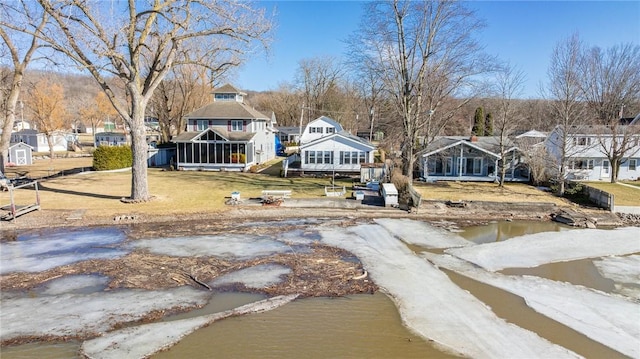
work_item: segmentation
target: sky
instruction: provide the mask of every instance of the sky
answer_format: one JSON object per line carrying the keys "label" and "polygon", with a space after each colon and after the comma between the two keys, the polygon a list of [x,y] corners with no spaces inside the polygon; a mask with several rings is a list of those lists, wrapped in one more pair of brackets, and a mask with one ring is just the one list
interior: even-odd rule
{"label": "sky", "polygon": [[[477,35],[478,39],[488,53],[522,71],[526,78],[520,98],[540,98],[540,85],[546,81],[546,73],[552,51],[556,44],[576,32],[588,46],[598,46],[604,49],[624,43],[640,44],[640,1],[471,1],[467,3],[487,25]],[[362,14],[363,1],[258,1],[258,5],[276,11],[274,39],[269,53],[257,55],[238,70],[238,76],[231,80],[235,86],[246,91],[276,90],[281,83],[293,83],[300,60],[323,56],[330,56],[339,59],[346,57],[346,45],[344,41],[358,28]]]}

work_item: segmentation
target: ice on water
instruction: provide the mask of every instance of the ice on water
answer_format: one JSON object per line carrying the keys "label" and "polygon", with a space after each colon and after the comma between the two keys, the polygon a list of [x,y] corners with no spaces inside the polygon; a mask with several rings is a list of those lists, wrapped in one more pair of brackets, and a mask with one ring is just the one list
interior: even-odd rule
{"label": "ice on water", "polygon": [[229,284],[238,283],[244,284],[246,287],[258,289],[266,287],[281,282],[283,277],[292,272],[291,269],[285,266],[273,264],[264,264],[247,268],[218,277],[211,284],[212,286],[217,287]]}

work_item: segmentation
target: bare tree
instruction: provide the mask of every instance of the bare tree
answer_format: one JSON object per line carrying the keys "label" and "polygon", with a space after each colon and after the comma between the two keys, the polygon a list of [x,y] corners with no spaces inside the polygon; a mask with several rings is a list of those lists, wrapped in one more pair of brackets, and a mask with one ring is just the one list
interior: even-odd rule
{"label": "bare tree", "polygon": [[[128,127],[131,135],[133,158],[131,192],[130,201],[145,201],[150,198],[147,177],[147,146],[144,120],[147,106],[154,92],[173,67],[188,64],[202,66],[216,72],[223,68],[240,65],[242,56],[253,50],[256,41],[266,46],[267,36],[271,28],[271,21],[265,17],[264,11],[252,8],[249,3],[232,1],[160,0],[117,2],[92,2],[68,0],[36,0],[52,18],[54,25],[38,33],[39,37],[51,47],[69,57],[76,65],[89,72],[98,83]],[[113,85],[107,81],[110,76],[116,78],[126,92],[126,101],[117,96]]]}
{"label": "bare tree", "polygon": [[516,98],[521,94],[525,78],[524,73],[520,70],[506,63],[501,70],[496,72],[496,82],[495,86],[496,92],[496,99],[498,106],[494,120],[494,133],[498,133],[498,149],[501,164],[500,168],[499,185],[504,186],[508,159],[507,154],[512,145],[510,138],[518,127],[520,123],[518,115]]}
{"label": "bare tree", "polygon": [[94,99],[94,103],[84,107],[79,111],[82,118],[90,123],[92,132],[94,136],[93,145],[96,146],[95,135],[98,125],[107,119],[117,116],[115,109],[106,96],[104,92],[99,92]]}
{"label": "bare tree", "polygon": [[394,107],[394,117],[402,128],[402,173],[411,180],[419,144],[417,140],[419,136],[425,136],[425,145],[442,131],[447,121],[455,115],[455,107],[444,110],[443,105],[446,99],[469,92],[473,87],[473,76],[483,71],[482,66],[488,62],[479,61],[482,52],[472,35],[483,26],[473,12],[466,8],[463,3],[452,1],[404,1],[397,0],[390,2],[379,2],[367,3],[364,18],[358,31],[351,40],[354,46],[360,49],[361,55],[370,57],[362,63],[379,69],[390,102]]}
{"label": "bare tree", "polygon": [[551,114],[556,121],[556,136],[551,136],[547,139],[551,148],[558,149],[559,152],[555,154],[556,158],[556,163],[552,172],[555,176],[558,183],[558,195],[563,196],[565,191],[565,182],[567,178],[569,161],[584,148],[573,145],[572,138],[573,128],[582,125],[587,119],[584,103],[581,101],[582,95],[580,84],[581,77],[579,72],[582,50],[583,46],[576,33],[570,37],[557,43],[553,51],[550,64],[547,73],[549,81],[546,89],[543,89],[543,96],[549,100],[548,105],[550,106]]}
{"label": "bare tree", "polygon": [[342,74],[342,70],[335,58],[328,56],[300,59],[295,81],[297,89],[301,92],[305,109],[307,114],[307,121],[320,115],[327,115],[340,122],[343,109],[340,103],[336,103],[334,94],[338,91]]}
{"label": "bare tree", "polygon": [[66,125],[66,106],[64,98],[64,90],[59,84],[51,83],[46,79],[42,79],[28,88],[28,98],[26,104],[30,111],[32,119],[39,132],[45,134],[47,141],[51,160],[55,159],[54,146],[54,136],[64,129]]}
{"label": "bare tree", "polygon": [[185,115],[194,110],[205,105],[210,102],[212,87],[209,81],[206,68],[192,65],[186,65],[173,68],[167,78],[159,85],[152,98],[150,114],[158,119],[163,143],[168,142],[173,134],[177,135],[186,129]]}
{"label": "bare tree", "polygon": [[620,165],[638,151],[637,139],[640,134],[640,126],[626,126],[620,122],[625,104],[637,103],[640,96],[640,45],[625,44],[615,46],[606,50],[595,47],[585,50],[581,64],[581,88],[583,97],[588,107],[602,127],[599,127],[598,140],[602,152],[606,155],[611,166],[611,174],[610,179],[612,183],[617,182]]}
{"label": "bare tree", "polygon": [[285,83],[281,83],[275,91],[265,92],[254,95],[250,100],[253,105],[262,112],[266,114],[270,111],[274,111],[279,125],[284,126],[298,126],[300,118],[300,107],[303,102],[300,92],[295,90],[292,84]]}
{"label": "bare tree", "polygon": [[0,137],[0,172],[5,173],[5,164],[8,160],[8,149],[10,144],[11,134],[14,125],[16,113],[16,108],[22,88],[26,68],[32,62],[37,51],[42,45],[35,36],[26,34],[25,32],[37,33],[44,28],[49,17],[29,0],[20,0],[0,3],[0,37],[2,41],[0,48],[4,59],[4,53],[8,54],[13,71],[3,71],[0,86],[0,117],[2,121],[2,133]]}

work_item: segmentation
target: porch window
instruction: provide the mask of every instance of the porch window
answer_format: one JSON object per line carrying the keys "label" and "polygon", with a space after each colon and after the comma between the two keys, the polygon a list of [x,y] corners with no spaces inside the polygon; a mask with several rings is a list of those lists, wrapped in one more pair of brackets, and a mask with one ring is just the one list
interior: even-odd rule
{"label": "porch window", "polygon": [[475,175],[481,175],[482,173],[482,158],[474,158],[474,162],[473,173]]}
{"label": "porch window", "polygon": [[231,131],[235,132],[239,132],[243,131],[243,121],[241,120],[232,120],[231,123]]}
{"label": "porch window", "polygon": [[453,159],[452,157],[449,157],[445,158],[445,174],[448,175],[452,175],[453,171]]}
{"label": "porch window", "polygon": [[629,159],[628,166],[628,170],[631,171],[635,171],[637,167],[637,160],[635,159]]}

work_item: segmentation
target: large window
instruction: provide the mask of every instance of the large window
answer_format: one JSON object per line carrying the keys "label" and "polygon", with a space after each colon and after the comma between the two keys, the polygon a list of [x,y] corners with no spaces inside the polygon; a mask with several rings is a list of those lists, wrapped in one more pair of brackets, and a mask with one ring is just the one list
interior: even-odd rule
{"label": "large window", "polygon": [[310,164],[333,164],[333,151],[305,151],[305,163]]}
{"label": "large window", "polygon": [[209,126],[209,121],[207,120],[197,120],[197,130],[200,131],[206,130]]}
{"label": "large window", "polygon": [[243,131],[243,121],[241,120],[232,120],[231,123],[231,131],[239,132]]}
{"label": "large window", "polygon": [[366,162],[366,154],[365,152],[355,151],[341,151],[340,154],[340,164],[357,164]]}
{"label": "large window", "polygon": [[594,166],[594,160],[590,159],[576,159],[578,160],[573,160],[570,167],[571,169],[580,170],[580,169],[585,170],[592,170]]}
{"label": "large window", "polygon": [[629,159],[628,162],[628,167],[629,171],[635,171],[637,167],[637,160],[635,159]]}

